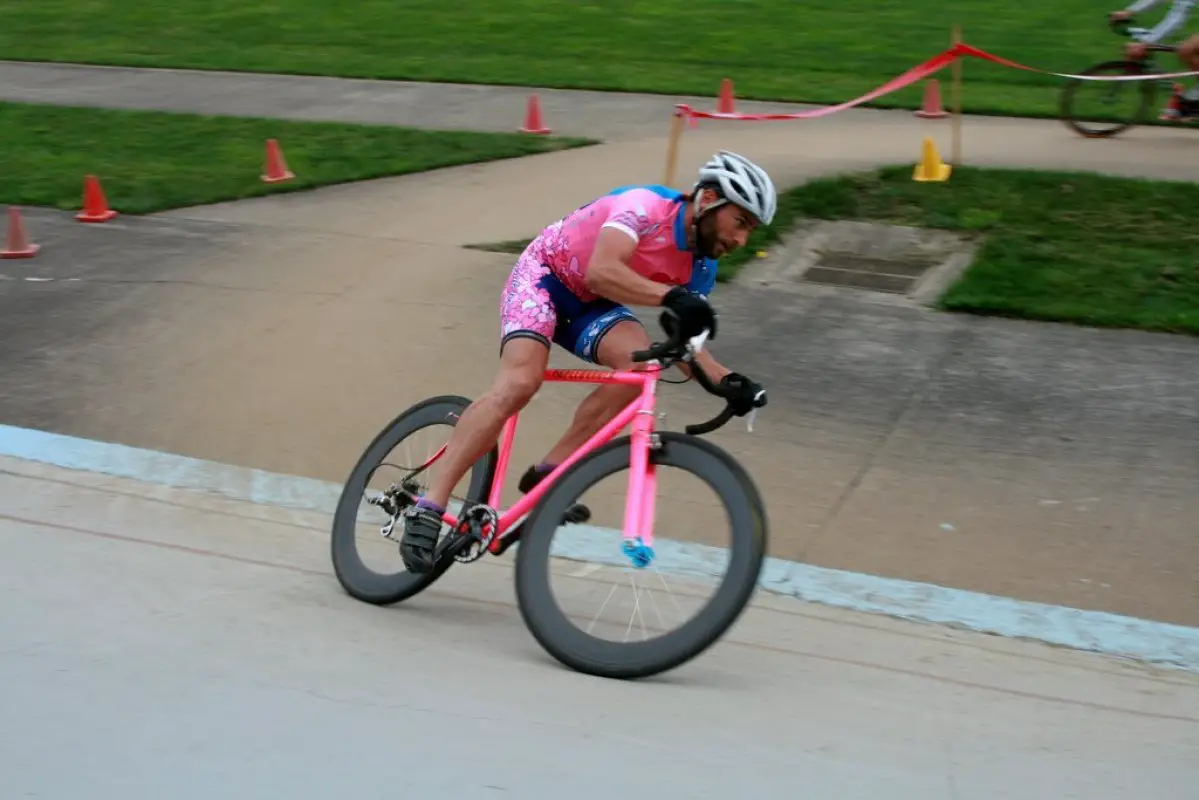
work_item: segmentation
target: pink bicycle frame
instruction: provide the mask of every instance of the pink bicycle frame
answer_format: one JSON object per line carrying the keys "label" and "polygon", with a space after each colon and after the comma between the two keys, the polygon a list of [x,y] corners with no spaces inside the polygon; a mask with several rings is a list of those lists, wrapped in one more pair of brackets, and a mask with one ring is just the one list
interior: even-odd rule
{"label": "pink bicycle frame", "polygon": [[[623,530],[625,540],[639,538],[644,545],[651,546],[656,494],[656,467],[649,459],[650,442],[654,427],[658,365],[650,361],[650,368],[644,371],[567,370],[549,369],[543,373],[547,382],[640,385],[640,395],[590,438],[509,509],[501,511],[498,506],[505,480],[519,415],[513,415],[505,423],[500,435],[498,460],[487,503],[499,513],[499,530],[489,546],[491,552],[497,552],[501,541],[540,500],[562,473],[582,458],[614,438],[631,423],[631,458]],[[456,528],[459,519],[447,511],[442,517],[445,522]]]}

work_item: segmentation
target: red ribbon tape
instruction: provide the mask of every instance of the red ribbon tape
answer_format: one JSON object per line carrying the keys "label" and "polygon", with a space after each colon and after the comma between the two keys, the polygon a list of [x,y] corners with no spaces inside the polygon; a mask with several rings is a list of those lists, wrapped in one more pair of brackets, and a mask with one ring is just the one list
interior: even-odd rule
{"label": "red ribbon tape", "polygon": [[957,58],[965,56],[976,58],[1011,68],[1069,79],[1104,81],[1124,81],[1157,80],[1195,76],[1199,71],[1108,76],[1079,75],[1050,72],[1023,65],[963,43],[959,43],[921,64],[916,66],[859,98],[843,103],[800,112],[786,114],[776,113],[760,114],[726,113],[698,110],[685,103],[676,104],[676,114],[692,118],[753,121],[776,121],[817,118],[833,114],[862,104],[910,85],[935,73],[954,62]]}

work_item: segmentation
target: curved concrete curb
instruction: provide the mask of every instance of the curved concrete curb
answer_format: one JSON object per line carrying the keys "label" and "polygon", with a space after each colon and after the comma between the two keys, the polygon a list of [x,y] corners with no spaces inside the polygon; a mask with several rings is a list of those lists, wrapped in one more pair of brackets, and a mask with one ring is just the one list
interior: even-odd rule
{"label": "curved concrete curb", "polygon": [[[768,558],[759,583],[761,589],[815,603],[1018,638],[1199,672],[1199,629],[1094,611],[1029,602],[915,582],[818,567]],[[331,514],[342,487],[326,482],[34,430],[0,425],[0,455],[184,489],[215,494],[234,500]],[[669,571],[702,578],[713,575],[724,556],[721,548],[683,542],[657,541],[655,547]],[[577,525],[568,542],[554,549],[557,556],[619,566],[626,564],[617,549],[611,546],[613,531]]]}

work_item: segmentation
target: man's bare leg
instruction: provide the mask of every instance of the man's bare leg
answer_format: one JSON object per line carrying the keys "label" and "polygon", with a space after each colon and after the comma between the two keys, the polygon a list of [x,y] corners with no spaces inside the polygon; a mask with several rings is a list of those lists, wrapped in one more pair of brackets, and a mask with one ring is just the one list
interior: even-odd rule
{"label": "man's bare leg", "polygon": [[433,567],[432,552],[441,528],[440,514],[444,511],[453,488],[473,465],[495,444],[506,420],[513,414],[523,409],[542,384],[544,371],[548,363],[549,349],[543,342],[530,338],[514,338],[505,343],[501,356],[499,373],[490,389],[471,404],[463,413],[455,427],[438,465],[438,473],[415,508],[428,512],[407,517],[400,552],[406,566],[412,572],[426,572]]}
{"label": "man's bare leg", "polygon": [[[570,427],[546,455],[542,463],[542,468],[555,466],[580,447],[636,397],[641,387],[618,384],[607,384],[599,387],[588,395],[577,408]],[[633,363],[632,355],[635,351],[648,349],[652,342],[641,324],[633,320],[622,320],[612,327],[601,339],[596,358],[601,365],[617,370],[640,369],[645,365]]]}
{"label": "man's bare leg", "polygon": [[[599,387],[588,395],[576,410],[571,426],[540,463],[530,468],[521,478],[518,488],[522,493],[528,493],[559,464],[583,444],[638,395],[641,387],[609,384]],[[601,365],[616,369],[645,368],[631,360],[632,352],[649,348],[651,342],[645,330],[635,320],[623,320],[612,327],[601,339],[596,359]],[[503,540],[499,554],[521,537],[519,526]],[[567,512],[567,518],[581,512],[585,520],[590,514],[584,506],[577,504]]]}

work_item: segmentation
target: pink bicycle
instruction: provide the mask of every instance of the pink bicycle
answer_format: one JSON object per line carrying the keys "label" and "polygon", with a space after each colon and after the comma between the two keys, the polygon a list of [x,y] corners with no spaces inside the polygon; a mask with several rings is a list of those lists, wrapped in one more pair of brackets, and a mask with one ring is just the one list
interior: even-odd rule
{"label": "pink bicycle", "polygon": [[[506,510],[498,509],[519,414],[507,419],[497,445],[471,467],[469,485],[457,514],[447,510],[432,572],[383,574],[366,566],[357,547],[356,519],[369,481],[389,453],[419,430],[434,425],[453,425],[471,401],[459,396],[438,396],[419,402],[399,415],[374,439],[351,472],[336,509],[332,530],[332,559],[337,578],[348,594],[365,602],[382,605],[402,601],[427,588],[457,562],[467,563],[502,553],[519,538],[514,585],[521,614],[532,635],[547,652],[566,666],[587,674],[615,678],[640,678],[667,671],[687,662],[715,643],[739,617],[755,591],[767,547],[767,521],[762,499],[750,476],[727,451],[697,437],[725,425],[734,414],[731,404],[709,422],[688,426],[683,433],[656,429],[656,389],[660,373],[676,362],[684,362],[705,391],[725,398],[723,388],[713,383],[694,360],[707,334],[681,344],[675,336],[633,356],[637,362],[651,362],[645,371],[546,370],[546,382],[639,384],[640,395],[528,493]],[[699,613],[675,631],[637,641],[606,641],[578,628],[557,605],[550,585],[553,568],[552,540],[558,531],[587,522],[591,512],[576,501],[587,488],[621,469],[629,469],[622,535],[597,529],[615,559],[634,571],[657,567],[653,533],[659,466],[675,467],[698,478],[713,490],[724,510],[723,521],[731,530],[727,573]],[[445,445],[429,456],[418,456],[387,489],[364,496],[368,506],[382,509],[389,519],[379,532],[397,543],[402,529],[402,511],[421,496],[420,476],[438,461]],[[616,436],[630,424],[631,435]],[[754,405],[766,404],[762,394]]]}

